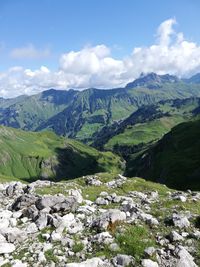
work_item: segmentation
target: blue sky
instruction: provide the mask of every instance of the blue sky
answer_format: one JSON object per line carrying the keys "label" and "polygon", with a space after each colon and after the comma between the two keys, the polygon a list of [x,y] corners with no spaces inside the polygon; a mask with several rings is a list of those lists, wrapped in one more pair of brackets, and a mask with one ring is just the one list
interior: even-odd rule
{"label": "blue sky", "polygon": [[[19,79],[36,76],[35,72],[37,72],[37,78],[29,80],[28,84],[18,85],[24,88],[25,93],[31,93],[35,91],[31,86],[40,90],[52,85],[60,88],[93,86],[110,87],[119,84],[124,84],[130,80],[135,78],[141,70],[133,71],[131,78],[130,68],[127,72],[127,64],[131,65],[130,58],[135,48],[138,47],[147,49],[159,42],[158,28],[163,22],[171,19],[171,23],[168,27],[171,42],[177,39],[178,34],[183,33],[184,38],[188,43],[196,45],[194,58],[197,54],[200,42],[199,28],[200,22],[200,2],[197,0],[170,0],[166,1],[154,0],[141,0],[139,1],[129,0],[36,0],[32,1],[24,0],[0,0],[0,57],[1,61],[0,68],[1,73],[5,74],[3,81],[0,74],[0,80],[6,87],[6,79],[13,81],[7,84],[11,88],[15,81],[19,83]],[[93,48],[98,47],[100,44],[103,55],[99,56],[99,48],[97,58],[106,58],[103,63],[104,70],[115,63],[116,68],[116,72],[120,70],[120,78],[111,84],[109,84],[104,77],[98,77],[92,67],[87,71],[91,70],[96,74],[84,80],[71,75],[71,69],[74,69],[76,75],[85,75],[84,66],[88,53],[92,58],[89,63],[94,64],[93,54],[97,53]],[[44,72],[54,72],[54,80],[42,86],[39,80],[41,75],[41,65]],[[73,61],[76,56],[76,54],[65,56],[72,51],[76,52],[83,51],[84,56],[80,58],[85,62],[80,68],[82,72],[78,73],[76,70],[76,65],[79,59]],[[14,92],[13,89],[7,92],[0,85],[0,96],[4,94],[7,95],[23,93],[23,90]],[[184,73],[173,66],[169,61],[170,65],[169,72],[183,76]],[[198,64],[185,71],[185,75],[189,75],[198,70]],[[15,72],[13,80],[13,72],[9,75],[9,69],[18,66],[17,73]],[[151,70],[164,72],[163,67]],[[33,73],[25,72],[28,68]],[[64,73],[57,75],[61,69]],[[143,54],[149,52],[143,49]],[[150,71],[151,67],[144,69]],[[69,62],[74,61],[71,66]],[[123,61],[123,72],[121,61]],[[137,65],[135,60],[133,65]],[[134,59],[138,59],[138,55]],[[99,69],[95,66],[95,70]],[[86,52],[84,48],[88,49]]]}

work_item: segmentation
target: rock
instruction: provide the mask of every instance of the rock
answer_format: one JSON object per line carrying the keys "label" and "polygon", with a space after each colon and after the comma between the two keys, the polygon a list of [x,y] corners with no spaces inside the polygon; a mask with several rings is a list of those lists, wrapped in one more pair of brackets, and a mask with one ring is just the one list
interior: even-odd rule
{"label": "rock", "polygon": [[78,203],[75,197],[71,196],[70,196],[66,198],[65,199],[63,202],[59,202],[51,207],[51,210],[54,212],[75,212],[75,211],[77,208],[78,207]]}
{"label": "rock", "polygon": [[120,248],[118,244],[116,243],[111,243],[109,246],[110,251],[116,252],[121,250],[120,249]]}
{"label": "rock", "polygon": [[70,213],[68,214],[67,214],[62,217],[60,217],[59,221],[58,221],[56,226],[54,221],[53,225],[57,228],[56,231],[62,233],[65,228],[66,230],[70,228],[72,225],[76,223],[75,217],[74,214]]}
{"label": "rock", "polygon": [[133,265],[134,261],[134,258],[132,256],[119,254],[120,255],[118,255],[112,259],[112,262],[116,267],[123,266],[123,267],[128,266],[132,263]]}
{"label": "rock", "polygon": [[31,223],[27,226],[26,231],[28,234],[32,234],[38,232],[38,229],[35,223]]}
{"label": "rock", "polygon": [[180,196],[179,198],[181,202],[186,202],[187,200],[188,199],[184,196]]}
{"label": "rock", "polygon": [[173,217],[172,218],[174,226],[175,226],[181,229],[184,228],[188,228],[190,225],[190,223],[187,217],[183,215],[179,214],[173,214]]}
{"label": "rock", "polygon": [[97,234],[92,237],[91,239],[92,243],[103,244],[103,245],[106,244],[106,245],[111,243],[113,242],[113,238],[110,234],[109,232],[104,232]]}
{"label": "rock", "polygon": [[182,202],[186,202],[187,200],[186,196],[182,194],[184,193],[181,192],[176,192],[172,194],[172,199],[176,200],[180,200]]}
{"label": "rock", "polygon": [[23,193],[23,187],[24,187],[22,183],[18,182],[13,182],[9,184],[6,189],[6,195],[11,197],[12,196],[16,194],[18,195],[22,193]]}
{"label": "rock", "polygon": [[104,264],[103,266],[104,262],[99,258],[92,258],[90,259],[89,259],[83,262],[79,263],[69,263],[64,266],[66,267],[98,267],[105,266]]}
{"label": "rock", "polygon": [[8,219],[12,217],[13,213],[11,211],[7,210],[2,210],[4,211],[0,211],[0,219]]}
{"label": "rock", "polygon": [[45,263],[46,262],[46,258],[44,253],[41,251],[38,256],[38,261],[42,263]]}
{"label": "rock", "polygon": [[159,267],[158,263],[149,259],[143,259],[141,264],[142,264],[143,267]]}
{"label": "rock", "polygon": [[81,192],[81,190],[77,189],[71,189],[68,191],[70,196],[74,197],[79,204],[81,204],[83,202],[83,198]]}
{"label": "rock", "polygon": [[5,229],[9,227],[9,223],[10,224],[8,219],[0,219],[0,231],[3,229]]}
{"label": "rock", "polygon": [[196,238],[194,239],[200,240],[200,231],[196,230],[191,234],[191,237]]}
{"label": "rock", "polygon": [[15,260],[12,265],[12,267],[27,267],[28,266],[27,263],[23,263],[21,260]]}
{"label": "rock", "polygon": [[97,205],[108,205],[109,203],[109,201],[108,200],[101,197],[98,197],[95,202]]}
{"label": "rock", "polygon": [[6,238],[1,234],[0,235],[0,243],[6,242]]}
{"label": "rock", "polygon": [[125,212],[123,212],[117,209],[111,209],[103,213],[100,217],[93,221],[91,226],[95,228],[97,228],[97,230],[107,229],[109,226],[112,227],[112,223],[113,224],[117,222],[121,222],[126,220],[126,216]]}
{"label": "rock", "polygon": [[21,210],[25,208],[30,207],[32,205],[34,205],[38,198],[34,195],[30,194],[24,194],[26,195],[22,195],[16,199],[14,203],[12,205],[11,209],[15,211]]}
{"label": "rock", "polygon": [[171,231],[169,235],[169,238],[171,242],[180,241],[184,240],[184,238],[179,234],[175,231]]}
{"label": "rock", "polygon": [[179,258],[178,262],[177,263],[176,267],[197,267],[197,265],[195,263],[193,258],[190,254],[184,247],[180,246],[176,249],[176,251],[175,252]]}
{"label": "rock", "polygon": [[156,251],[157,250],[153,247],[149,247],[145,249],[144,252],[146,255],[150,257],[154,255]]}
{"label": "rock", "polygon": [[61,234],[54,231],[53,231],[51,235],[51,240],[54,241],[60,241],[62,238]]}
{"label": "rock", "polygon": [[0,254],[9,254],[13,252],[14,250],[15,252],[15,245],[10,243],[5,242],[1,242],[3,243],[0,243]]}
{"label": "rock", "polygon": [[40,230],[41,230],[46,227],[48,222],[48,218],[46,213],[40,213],[38,216],[37,221],[36,219],[35,223],[39,229]]}
{"label": "rock", "polygon": [[65,196],[63,195],[57,195],[49,196],[51,195],[47,196],[46,196],[38,198],[36,202],[36,206],[38,210],[40,210],[47,209],[47,210],[52,208],[54,206],[58,204],[60,204],[64,202],[65,200]]}
{"label": "rock", "polygon": [[37,219],[39,212],[35,205],[31,205],[31,206],[26,208],[26,209],[23,210],[23,216],[29,218],[34,221]]}
{"label": "rock", "polygon": [[101,186],[102,184],[102,182],[96,178],[99,178],[97,176],[91,177],[92,176],[88,177],[87,176],[85,183],[86,181],[86,185],[93,186]]}
{"label": "rock", "polygon": [[159,223],[157,219],[155,218],[150,214],[145,213],[141,212],[143,213],[139,214],[139,218],[141,219],[151,226],[154,225],[158,225]]}
{"label": "rock", "polygon": [[10,228],[11,227],[7,228],[4,232],[3,235],[6,237],[7,241],[12,243],[14,242],[18,242],[20,243],[24,241],[27,237],[27,233],[23,230],[20,229],[16,227]]}
{"label": "rock", "polygon": [[78,221],[76,222],[70,226],[71,227],[67,229],[67,232],[70,234],[75,234],[80,232],[84,230],[83,227],[83,226],[82,222]]}

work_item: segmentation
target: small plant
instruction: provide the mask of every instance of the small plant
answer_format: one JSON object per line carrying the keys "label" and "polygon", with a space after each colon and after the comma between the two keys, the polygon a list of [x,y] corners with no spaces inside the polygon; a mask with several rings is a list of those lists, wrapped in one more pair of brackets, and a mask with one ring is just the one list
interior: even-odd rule
{"label": "small plant", "polygon": [[147,228],[146,228],[142,226],[128,226],[123,233],[117,234],[116,235],[116,239],[121,249],[121,253],[128,254],[126,255],[131,255],[135,258],[138,263],[140,259],[141,259],[144,253],[144,251],[146,247],[155,246],[155,241],[150,238]]}
{"label": "small plant", "polygon": [[54,254],[52,249],[48,249],[50,250],[45,251],[45,254],[44,252],[47,261],[49,262],[53,261],[54,263],[58,263],[58,259]]}
{"label": "small plant", "polygon": [[84,248],[84,244],[80,242],[75,242],[73,246],[72,247],[72,251],[75,253],[77,253],[83,250]]}
{"label": "small plant", "polygon": [[38,238],[38,240],[40,243],[44,243],[46,241],[45,237],[43,237],[41,233],[37,236]]}
{"label": "small plant", "polygon": [[13,266],[9,263],[4,263],[6,264],[1,265],[1,267],[11,267]]}

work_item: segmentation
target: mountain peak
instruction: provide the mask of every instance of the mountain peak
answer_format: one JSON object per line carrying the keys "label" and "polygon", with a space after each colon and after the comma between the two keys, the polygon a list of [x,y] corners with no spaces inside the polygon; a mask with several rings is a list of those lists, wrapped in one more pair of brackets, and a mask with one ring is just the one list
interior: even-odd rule
{"label": "mountain peak", "polygon": [[163,83],[173,83],[178,82],[179,79],[175,76],[169,74],[159,75],[153,72],[147,74],[141,73],[140,77],[132,82],[127,84],[126,88],[142,87],[142,86],[146,87],[150,89],[153,89],[160,88],[160,85]]}
{"label": "mountain peak", "polygon": [[200,73],[197,73],[188,79],[184,79],[184,81],[188,82],[186,83],[190,83],[199,84],[200,82]]}

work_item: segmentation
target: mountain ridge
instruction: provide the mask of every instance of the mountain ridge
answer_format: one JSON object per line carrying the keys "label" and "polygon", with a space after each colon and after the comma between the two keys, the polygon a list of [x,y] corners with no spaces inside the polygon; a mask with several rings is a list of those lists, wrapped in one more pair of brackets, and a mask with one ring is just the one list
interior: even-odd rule
{"label": "mountain ridge", "polygon": [[124,119],[143,105],[150,105],[158,102],[162,100],[173,99],[182,99],[192,97],[200,97],[200,84],[186,82],[174,76],[168,74],[164,75],[158,75],[154,73],[150,73],[134,81],[141,86],[128,85],[124,88],[104,89],[89,88],[82,91],[78,91],[73,89],[67,91],[61,90],[50,89],[35,95],[29,96],[22,96],[12,99],[0,99],[0,124],[3,125],[33,131],[38,131],[47,129],[51,130],[60,135],[64,135],[73,138],[86,142],[90,142],[92,135],[101,130],[105,125],[109,125],[116,121]]}

